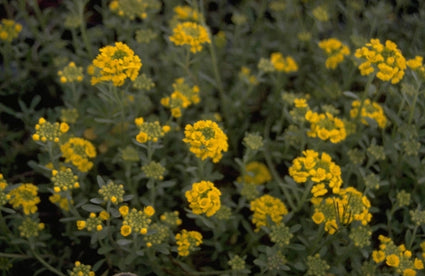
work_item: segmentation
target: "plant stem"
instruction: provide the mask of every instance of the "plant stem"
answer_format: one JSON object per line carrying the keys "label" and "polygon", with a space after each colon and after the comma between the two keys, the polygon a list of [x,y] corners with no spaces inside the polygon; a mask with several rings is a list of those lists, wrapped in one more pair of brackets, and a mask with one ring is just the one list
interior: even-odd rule
{"label": "plant stem", "polygon": [[41,257],[35,250],[36,249],[31,248],[31,252],[32,252],[34,257],[44,266],[49,270],[55,274],[61,276],[67,276],[49,264],[42,258]]}

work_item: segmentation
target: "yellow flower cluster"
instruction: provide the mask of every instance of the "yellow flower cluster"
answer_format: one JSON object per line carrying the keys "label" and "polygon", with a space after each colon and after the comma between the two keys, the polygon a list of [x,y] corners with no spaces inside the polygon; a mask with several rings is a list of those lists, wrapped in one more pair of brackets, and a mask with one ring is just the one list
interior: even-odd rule
{"label": "yellow flower cluster", "polygon": [[96,157],[96,152],[95,148],[91,142],[82,138],[74,137],[68,140],[67,142],[60,146],[61,151],[64,158],[65,158],[65,162],[70,162],[75,166],[82,172],[87,172],[93,167],[93,163],[89,159]]}
{"label": "yellow flower cluster", "polygon": [[73,174],[72,170],[69,168],[65,168],[59,171],[57,170],[52,170],[52,175],[51,179],[54,184],[54,190],[57,194],[61,191],[66,191],[70,189],[79,188],[80,186],[77,176]]}
{"label": "yellow flower cluster", "polygon": [[171,25],[173,26],[179,21],[188,21],[199,22],[201,18],[201,16],[198,12],[188,5],[182,6],[178,6],[174,7],[173,12],[174,10],[174,15],[172,19],[171,20]]}
{"label": "yellow flower cluster", "polygon": [[148,13],[153,13],[159,10],[161,6],[160,1],[156,0],[112,0],[109,5],[109,9],[114,12],[120,16],[129,18],[129,19],[133,20],[137,17],[144,19],[148,16]]}
{"label": "yellow flower cluster", "polygon": [[375,102],[371,102],[370,99],[366,99],[363,103],[363,107],[360,101],[357,100],[352,102],[352,108],[350,112],[350,117],[355,118],[360,115],[359,114],[359,110],[361,107],[361,115],[362,120],[361,120],[363,124],[368,125],[368,123],[365,119],[366,117],[376,121],[379,127],[383,129],[386,126],[387,120],[382,108],[379,104]]}
{"label": "yellow flower cluster", "polygon": [[406,66],[406,61],[402,53],[394,42],[387,40],[383,46],[379,39],[371,39],[365,46],[356,50],[355,57],[365,59],[367,60],[359,65],[359,68],[361,75],[368,75],[378,70],[376,76],[383,81],[391,81],[392,85],[397,83],[404,77]]}
{"label": "yellow flower cluster", "polygon": [[260,162],[256,161],[253,161],[245,165],[245,174],[237,178],[237,182],[241,182],[243,181],[246,183],[250,183],[254,184],[259,185],[263,184],[271,180],[271,175],[267,167],[267,166]]}
{"label": "yellow flower cluster", "polygon": [[423,64],[423,57],[421,56],[415,56],[415,58],[409,60],[408,59],[406,63],[409,68],[419,73],[420,76],[424,79],[425,79],[425,68]]}
{"label": "yellow flower cluster", "polygon": [[12,20],[8,19],[3,19],[1,20],[0,29],[0,39],[7,42],[11,42],[13,39],[17,38],[22,29],[22,25]]}
{"label": "yellow flower cluster", "polygon": [[128,78],[133,81],[137,78],[139,71],[142,66],[141,59],[125,44],[121,42],[115,42],[114,46],[109,45],[104,47],[99,50],[100,52],[96,58],[92,61],[92,68],[89,72],[92,76],[91,83],[94,85],[100,82],[107,82],[112,81],[113,85],[118,87],[123,85],[126,78]]}
{"label": "yellow flower cluster", "polygon": [[256,227],[255,232],[258,232],[262,226],[272,226],[268,224],[268,217],[275,223],[277,224],[281,222],[283,218],[288,212],[288,211],[284,203],[278,198],[268,195],[264,195],[250,202],[250,210],[254,212],[253,215],[252,222]]}
{"label": "yellow flower cluster", "polygon": [[59,194],[61,193],[55,193],[49,197],[50,202],[51,202],[54,204],[58,205],[61,209],[65,211],[69,211],[70,205],[69,207],[69,203],[73,204],[73,200],[69,201],[68,200],[66,197],[63,197]]}
{"label": "yellow flower cluster", "polygon": [[304,183],[311,180],[314,184],[311,191],[314,197],[319,197],[327,194],[331,189],[333,193],[339,193],[342,184],[341,171],[340,167],[333,162],[331,157],[326,153],[323,152],[319,158],[319,153],[313,150],[305,150],[302,157],[297,157],[292,161],[292,165],[289,169],[289,175],[298,183]]}
{"label": "yellow flower cluster", "polygon": [[99,195],[102,196],[103,200],[106,202],[110,202],[114,204],[117,204],[123,202],[123,197],[125,192],[124,190],[124,186],[121,184],[117,184],[112,181],[110,181],[105,185],[101,186],[99,190],[98,191]]}
{"label": "yellow flower cluster", "polygon": [[423,262],[417,258],[412,259],[412,252],[406,249],[405,245],[403,244],[396,246],[392,240],[388,237],[381,235],[377,238],[381,241],[380,242],[379,250],[374,250],[372,253],[372,258],[377,264],[381,263],[385,261],[386,265],[393,268],[397,274],[407,276],[415,276],[418,270],[423,270],[424,266]]}
{"label": "yellow flower cluster", "polygon": [[293,58],[289,56],[285,57],[280,53],[278,52],[273,52],[270,57],[270,61],[276,71],[282,71],[286,73],[294,72],[298,71],[298,66],[296,62]]}
{"label": "yellow flower cluster", "polygon": [[338,143],[342,141],[346,138],[346,131],[344,122],[340,118],[334,117],[331,113],[327,112],[323,113],[318,113],[308,110],[305,115],[305,119],[310,123],[310,131],[307,132],[307,135],[314,138],[317,137],[323,140],[329,140],[333,143]]}
{"label": "yellow flower cluster", "polygon": [[149,225],[151,221],[150,217],[154,216],[155,210],[152,206],[146,206],[143,211],[133,208],[129,210],[128,206],[120,206],[119,211],[123,217],[123,223],[121,227],[121,235],[125,237],[129,235],[133,232],[135,233],[139,233],[143,235],[147,234]]}
{"label": "yellow flower cluster", "polygon": [[227,137],[225,133],[221,130],[217,123],[210,120],[201,120],[192,125],[188,124],[185,128],[185,137],[182,141],[190,146],[189,150],[202,160],[205,160],[207,158],[211,158],[214,163],[217,163],[222,157],[222,152],[226,152],[228,149]]}
{"label": "yellow flower cluster", "polygon": [[194,22],[183,22],[176,25],[173,30],[173,34],[169,38],[171,42],[178,46],[186,45],[190,46],[190,50],[193,54],[202,50],[202,44],[210,44],[211,42],[208,32],[206,28]]}
{"label": "yellow flower cluster", "polygon": [[348,187],[340,190],[340,193],[326,198],[320,197],[316,197],[312,199],[315,211],[312,217],[313,221],[317,224],[325,223],[325,230],[330,234],[334,234],[338,229],[340,225],[348,225],[355,221],[359,221],[363,225],[367,225],[371,218],[369,210],[371,206],[370,201],[359,191],[352,187]]}
{"label": "yellow flower cluster", "polygon": [[6,187],[8,186],[7,182],[4,178],[2,174],[0,172],[0,206],[4,205],[9,201],[10,197],[10,195],[9,194],[5,192]]}
{"label": "yellow flower cluster", "polygon": [[212,182],[208,181],[200,181],[192,184],[192,189],[185,192],[186,198],[190,204],[189,206],[192,210],[194,214],[201,214],[205,213],[209,217],[213,215],[220,209],[221,205],[220,198],[221,194],[220,190],[216,188]]}
{"label": "yellow flower cluster", "polygon": [[91,212],[88,219],[86,220],[77,220],[76,225],[78,230],[88,229],[86,230],[91,231],[97,230],[95,231],[100,231],[104,228],[103,227],[102,221],[107,221],[110,217],[109,213],[105,211],[101,211],[97,216],[96,213]]}
{"label": "yellow flower cluster", "polygon": [[61,136],[69,130],[69,126],[68,124],[63,122],[61,123],[56,122],[52,124],[44,119],[46,118],[41,117],[38,122],[35,126],[35,128],[36,132],[32,135],[32,139],[35,141],[40,141],[44,142],[48,141],[59,142]]}
{"label": "yellow flower cluster", "polygon": [[63,70],[58,71],[58,75],[60,78],[60,82],[63,83],[81,82],[83,79],[83,68],[81,67],[77,67],[75,63],[74,62],[70,62],[67,66],[63,68]]}
{"label": "yellow flower cluster", "polygon": [[172,86],[174,91],[170,96],[161,99],[161,104],[165,107],[169,108],[173,117],[178,118],[182,116],[182,110],[190,106],[190,105],[199,103],[200,100],[199,95],[199,87],[195,85],[195,86],[191,87],[186,83],[184,78],[179,78],[175,80]]}
{"label": "yellow flower cluster", "polygon": [[180,256],[188,256],[190,252],[192,252],[197,249],[198,246],[202,244],[202,238],[203,238],[201,233],[197,231],[188,231],[184,229],[179,233],[175,234],[176,243],[178,247],[177,249]]}
{"label": "yellow flower cluster", "polygon": [[163,137],[170,129],[170,127],[166,125],[161,127],[161,126],[158,121],[152,122],[145,122],[143,118],[144,117],[139,117],[135,119],[135,123],[139,130],[139,132],[136,137],[136,140],[140,143],[145,143],[149,141],[157,142],[159,138]]}
{"label": "yellow flower cluster", "polygon": [[37,212],[37,204],[40,203],[40,199],[38,196],[38,187],[33,184],[29,183],[23,183],[9,192],[10,197],[9,202],[15,208],[22,207],[25,215],[33,214],[33,213]]}
{"label": "yellow flower cluster", "polygon": [[258,84],[259,83],[258,79],[255,75],[251,74],[251,70],[247,67],[246,66],[242,66],[238,76],[239,76],[239,78],[249,85],[254,85],[254,86]]}
{"label": "yellow flower cluster", "polygon": [[44,223],[40,223],[38,220],[38,217],[35,221],[33,218],[27,216],[18,227],[20,234],[21,237],[29,238],[32,237],[36,237],[38,236],[40,231],[44,229],[45,227]]}
{"label": "yellow flower cluster", "polygon": [[77,262],[76,260],[75,265],[70,273],[70,276],[95,276],[95,272],[91,270],[91,266],[89,265],[85,265],[78,261]]}
{"label": "yellow flower cluster", "polygon": [[328,57],[326,60],[325,64],[326,68],[331,69],[335,69],[338,65],[340,63],[344,60],[344,56],[346,56],[350,54],[350,50],[347,45],[343,44],[342,42],[337,39],[333,38],[323,40],[319,42],[318,46],[325,51]]}

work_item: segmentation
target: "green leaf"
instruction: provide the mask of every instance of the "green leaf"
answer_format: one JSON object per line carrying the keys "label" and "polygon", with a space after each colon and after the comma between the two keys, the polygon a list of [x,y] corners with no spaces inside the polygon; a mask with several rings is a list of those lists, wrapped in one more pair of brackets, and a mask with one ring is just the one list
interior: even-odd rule
{"label": "green leaf", "polygon": [[116,241],[118,245],[122,246],[126,246],[132,243],[132,240],[124,239],[120,239]]}
{"label": "green leaf", "polygon": [[82,206],[82,210],[83,209],[89,212],[97,213],[103,211],[103,208],[99,206],[91,204],[86,204]]}

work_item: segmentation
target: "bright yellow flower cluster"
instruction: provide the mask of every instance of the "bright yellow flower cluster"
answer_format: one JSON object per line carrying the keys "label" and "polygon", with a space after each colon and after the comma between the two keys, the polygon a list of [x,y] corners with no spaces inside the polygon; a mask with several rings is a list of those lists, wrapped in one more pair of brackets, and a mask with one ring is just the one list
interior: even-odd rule
{"label": "bright yellow flower cluster", "polygon": [[35,128],[36,132],[32,135],[33,140],[36,141],[40,141],[44,142],[48,141],[59,142],[61,136],[69,130],[69,126],[68,124],[63,122],[61,123],[56,122],[54,123],[53,124],[47,121],[42,117],[40,117],[38,122],[35,126]]}
{"label": "bright yellow flower cluster", "polygon": [[349,187],[340,190],[339,194],[325,198],[321,197],[316,197],[312,199],[315,211],[312,217],[313,221],[317,224],[325,223],[325,230],[330,234],[334,234],[338,229],[340,225],[348,225],[355,221],[359,221],[363,225],[367,225],[371,218],[372,217],[369,211],[371,205],[367,197],[353,187]]}
{"label": "bright yellow flower cluster", "polygon": [[379,237],[380,243],[379,250],[374,250],[372,253],[372,257],[374,261],[378,264],[384,262],[388,266],[393,268],[397,274],[401,274],[405,276],[415,276],[418,270],[423,270],[424,266],[423,262],[417,258],[412,259],[412,252],[406,249],[405,245],[403,244],[396,246],[392,240],[388,237],[381,235]]}
{"label": "bright yellow flower cluster", "polygon": [[141,59],[125,44],[121,42],[115,42],[114,46],[109,45],[104,47],[99,50],[100,52],[97,57],[93,60],[92,64],[94,68],[89,72],[92,76],[91,83],[94,85],[100,82],[107,82],[112,81],[113,85],[118,87],[123,85],[126,78],[128,78],[133,81],[137,78],[139,71],[142,66]]}
{"label": "bright yellow flower cluster", "polygon": [[363,106],[361,107],[361,102],[357,100],[352,102],[352,108],[350,112],[350,116],[355,119],[358,115],[359,117],[359,112],[360,106],[361,108],[361,115],[362,120],[361,120],[363,124],[368,125],[368,123],[365,119],[365,117],[375,120],[380,128],[385,128],[387,121],[387,119],[384,113],[382,108],[379,104],[375,102],[371,102],[370,99],[366,99],[363,103]]}
{"label": "bright yellow flower cluster", "polygon": [[340,118],[334,117],[331,113],[327,112],[323,113],[318,113],[308,110],[305,115],[305,119],[310,123],[310,131],[307,132],[307,135],[314,138],[317,137],[323,140],[329,140],[333,143],[338,143],[342,141],[346,138],[346,131],[344,122]]}
{"label": "bright yellow flower cluster", "polygon": [[104,221],[108,220],[110,216],[108,212],[104,211],[101,211],[97,216],[96,213],[91,212],[86,220],[77,220],[76,225],[78,230],[82,231],[80,230],[86,229],[89,231],[100,231],[103,229],[103,225],[102,221]]}
{"label": "bright yellow flower cluster", "polygon": [[198,246],[202,244],[202,238],[203,238],[201,233],[197,231],[188,231],[184,229],[179,233],[175,234],[176,243],[178,247],[177,249],[180,256],[188,256],[190,252],[192,252],[197,249]]}
{"label": "bright yellow flower cluster", "polygon": [[255,232],[258,232],[262,226],[272,226],[268,224],[268,217],[275,223],[277,224],[281,222],[283,218],[288,212],[288,211],[284,203],[278,198],[268,195],[264,195],[250,202],[250,210],[254,212],[253,215],[252,222],[256,227]]}
{"label": "bright yellow flower cluster", "polygon": [[182,140],[190,146],[189,150],[202,160],[204,160],[207,158],[211,158],[214,163],[217,163],[222,157],[222,152],[226,152],[228,149],[227,137],[225,133],[221,130],[217,123],[209,120],[201,120],[192,125],[188,124],[185,128],[185,138]]}
{"label": "bright yellow flower cluster", "polygon": [[173,34],[169,38],[171,42],[178,46],[186,45],[190,46],[190,50],[193,54],[202,50],[203,44],[210,44],[211,42],[208,32],[206,28],[194,22],[184,22],[176,25],[176,26],[173,30]]}
{"label": "bright yellow flower cluster", "polygon": [[376,76],[383,81],[391,81],[392,85],[397,83],[404,77],[406,66],[406,61],[402,53],[394,42],[387,40],[383,46],[379,39],[371,39],[365,46],[356,50],[355,57],[365,59],[367,60],[359,65],[359,68],[361,75],[368,75],[378,70]]}
{"label": "bright yellow flower cluster", "polygon": [[58,71],[58,75],[60,78],[60,82],[63,83],[81,82],[83,79],[83,68],[81,67],[77,67],[75,63],[74,62],[70,62],[67,66],[63,68],[63,70]]}
{"label": "bright yellow flower cluster", "polygon": [[15,208],[22,207],[25,215],[33,214],[33,213],[37,212],[37,204],[40,203],[40,199],[38,196],[38,187],[33,184],[29,183],[24,183],[13,189],[9,193],[10,198],[9,203]]}
{"label": "bright yellow flower cluster", "polygon": [[70,276],[95,276],[95,272],[93,271],[91,271],[91,266],[89,265],[85,265],[78,261],[76,261],[74,267],[70,273]]}
{"label": "bright yellow flower cluster", "polygon": [[327,194],[330,190],[334,193],[339,193],[342,184],[341,171],[340,167],[333,162],[331,157],[326,153],[323,152],[319,157],[319,153],[313,150],[305,150],[302,157],[297,157],[292,161],[292,165],[289,169],[289,175],[298,183],[304,183],[311,180],[314,184],[311,191],[314,197],[319,197]]}
{"label": "bright yellow flower cluster", "polygon": [[285,57],[280,53],[278,52],[273,52],[270,57],[270,61],[274,67],[275,71],[282,71],[286,73],[294,72],[298,71],[298,66],[296,62],[293,58],[289,56]]}
{"label": "bright yellow flower cluster", "polygon": [[205,213],[209,217],[213,215],[220,209],[221,205],[220,198],[221,194],[220,190],[216,188],[212,182],[208,181],[200,181],[192,184],[192,189],[185,192],[186,198],[190,204],[189,206],[192,210],[194,214],[201,214]]}
{"label": "bright yellow flower cluster", "polygon": [[136,140],[140,143],[145,143],[149,141],[157,142],[159,138],[163,137],[170,129],[170,127],[166,125],[165,126],[161,126],[158,121],[150,122],[145,122],[143,118],[144,117],[139,117],[135,119],[135,123],[139,130],[139,132],[136,137]]}
{"label": "bright yellow flower cluster", "polygon": [[153,13],[160,9],[161,5],[160,1],[156,0],[114,0],[110,2],[109,7],[111,11],[116,13],[120,16],[129,18],[129,19],[133,20],[137,17],[144,19],[147,17],[148,13]]}
{"label": "bright yellow flower cluster", "polygon": [[52,170],[52,175],[51,179],[54,184],[54,191],[57,193],[61,191],[66,191],[70,189],[79,188],[80,186],[77,176],[73,174],[72,170],[69,168],[63,168],[65,169],[59,171],[57,170]]}
{"label": "bright yellow flower cluster", "polygon": [[173,117],[178,118],[182,116],[182,110],[190,106],[190,105],[199,103],[200,100],[199,95],[199,87],[195,85],[195,86],[191,87],[186,83],[184,78],[179,78],[175,80],[172,86],[174,91],[170,96],[161,99],[161,104],[165,107],[169,108]]}
{"label": "bright yellow flower cluster", "polygon": [[131,210],[126,206],[121,206],[119,210],[124,219],[123,218],[123,223],[121,227],[121,235],[125,237],[129,235],[133,232],[135,233],[139,233],[143,235],[147,234],[149,225],[151,221],[150,217],[154,216],[155,210],[152,206],[146,206],[143,211],[132,208]]}
{"label": "bright yellow flower cluster", "polygon": [[419,73],[420,76],[424,79],[425,79],[425,68],[423,64],[423,57],[421,56],[416,56],[415,58],[411,59],[406,62],[407,66],[408,67],[413,70]]}
{"label": "bright yellow flower cluster", "polygon": [[88,172],[93,166],[93,162],[90,161],[90,159],[96,157],[96,152],[95,148],[91,142],[82,138],[74,137],[68,140],[67,142],[60,146],[61,151],[64,158],[65,158],[65,162],[70,162],[75,166],[82,172]]}
{"label": "bright yellow flower cluster", "polygon": [[344,57],[350,54],[350,50],[347,45],[344,44],[339,40],[335,38],[331,38],[329,39],[323,40],[319,42],[318,46],[325,51],[328,57],[326,60],[325,64],[326,68],[331,69],[335,69],[338,65],[340,63],[344,60]]}
{"label": "bright yellow flower cluster", "polygon": [[253,161],[245,165],[245,174],[242,176],[238,177],[237,182],[241,182],[243,181],[246,183],[250,183],[254,184],[259,185],[263,184],[271,180],[271,175],[267,167],[267,166],[260,162],[256,161]]}
{"label": "bright yellow flower cluster", "polygon": [[7,182],[4,178],[2,174],[0,172],[0,206],[4,205],[9,201],[10,197],[10,195],[9,194],[5,192],[6,187],[8,186]]}
{"label": "bright yellow flower cluster", "polygon": [[1,20],[0,29],[0,39],[7,42],[11,42],[13,39],[17,38],[22,29],[22,25],[12,20],[8,19],[3,19]]}

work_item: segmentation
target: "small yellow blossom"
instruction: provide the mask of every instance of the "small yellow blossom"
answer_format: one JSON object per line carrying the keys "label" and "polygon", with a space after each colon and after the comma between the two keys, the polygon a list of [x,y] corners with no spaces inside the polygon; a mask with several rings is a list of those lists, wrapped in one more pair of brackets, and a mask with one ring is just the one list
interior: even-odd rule
{"label": "small yellow blossom", "polygon": [[72,137],[67,142],[60,146],[61,151],[64,158],[65,158],[65,162],[71,163],[75,166],[82,172],[87,172],[93,167],[93,163],[89,159],[96,157],[96,152],[95,148],[91,142],[82,138]]}
{"label": "small yellow blossom", "polygon": [[9,192],[10,197],[9,202],[14,208],[22,207],[25,215],[33,214],[33,213],[37,212],[37,204],[40,203],[40,199],[38,196],[38,187],[33,184],[29,183],[23,183]]}
{"label": "small yellow blossom", "polygon": [[185,195],[190,204],[189,206],[192,210],[194,214],[200,214],[205,213],[209,217],[213,215],[220,209],[221,205],[220,197],[221,193],[219,189],[216,188],[212,182],[208,181],[200,181],[192,184],[192,190],[186,191]]}
{"label": "small yellow blossom", "polygon": [[184,228],[183,230],[175,235],[176,243],[178,247],[177,249],[180,256],[188,256],[190,252],[192,252],[197,249],[198,246],[202,244],[202,234],[196,231],[188,231]]}
{"label": "small yellow blossom", "polygon": [[387,123],[387,119],[383,111],[383,109],[379,104],[375,102],[371,102],[370,99],[366,99],[363,103],[363,106],[361,107],[361,102],[357,100],[352,102],[352,108],[350,112],[350,114],[351,118],[355,118],[359,116],[359,112],[360,106],[361,108],[361,120],[363,124],[368,125],[368,123],[365,119],[365,118],[369,118],[376,121],[379,127],[384,129]]}
{"label": "small yellow blossom", "polygon": [[335,69],[338,65],[340,63],[344,60],[344,57],[350,54],[350,51],[347,45],[343,44],[342,42],[335,38],[331,38],[329,39],[323,40],[318,43],[319,47],[325,51],[328,57],[326,60],[325,64],[326,68],[331,69]]}
{"label": "small yellow blossom", "polygon": [[280,53],[279,52],[275,52],[271,54],[270,59],[270,60],[274,67],[276,71],[282,71],[286,73],[294,72],[298,71],[298,66],[294,59],[293,58],[289,56],[285,57]]}
{"label": "small yellow blossom", "polygon": [[203,47],[203,44],[210,44],[211,42],[208,32],[206,28],[194,22],[184,22],[178,24],[173,30],[173,34],[169,38],[171,42],[178,46],[186,45],[190,46],[190,52],[195,53],[201,51]]}
{"label": "small yellow blossom", "polygon": [[340,119],[333,116],[330,112],[322,113],[318,113],[308,110],[305,115],[305,119],[310,123],[310,131],[307,132],[307,135],[311,137],[317,137],[323,140],[329,140],[333,143],[338,143],[342,141],[346,138],[346,131],[344,122]]}
{"label": "small yellow blossom", "polygon": [[11,43],[13,39],[17,38],[22,29],[22,25],[18,23],[13,20],[7,19],[3,19],[1,20],[0,29],[0,39],[7,42]]}
{"label": "small yellow blossom", "polygon": [[268,195],[263,195],[263,196],[254,200],[250,202],[250,210],[254,212],[252,220],[256,227],[255,232],[258,232],[262,226],[272,226],[268,224],[268,216],[276,225],[282,221],[284,215],[287,215],[288,211],[284,203],[278,198]]}

